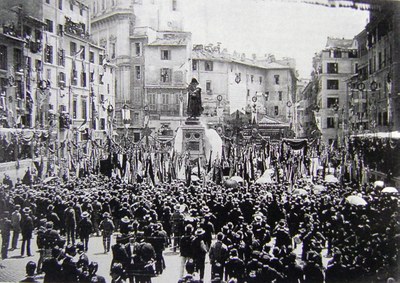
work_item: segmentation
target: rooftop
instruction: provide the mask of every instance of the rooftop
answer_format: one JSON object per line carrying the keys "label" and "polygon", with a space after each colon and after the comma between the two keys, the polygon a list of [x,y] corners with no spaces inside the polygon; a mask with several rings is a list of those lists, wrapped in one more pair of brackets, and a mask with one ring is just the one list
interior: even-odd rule
{"label": "rooftop", "polygon": [[328,37],[326,45],[326,48],[330,48],[347,49],[355,49],[354,45],[354,41],[353,39],[335,38]]}

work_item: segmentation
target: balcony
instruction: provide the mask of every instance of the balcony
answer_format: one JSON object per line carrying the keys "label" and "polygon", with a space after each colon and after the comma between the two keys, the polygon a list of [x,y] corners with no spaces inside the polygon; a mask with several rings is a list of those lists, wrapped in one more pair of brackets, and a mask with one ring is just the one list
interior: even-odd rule
{"label": "balcony", "polygon": [[65,17],[65,33],[71,35],[80,37],[84,39],[89,39],[89,35],[86,31],[85,26],[85,24],[80,22],[78,23],[73,22],[70,17]]}

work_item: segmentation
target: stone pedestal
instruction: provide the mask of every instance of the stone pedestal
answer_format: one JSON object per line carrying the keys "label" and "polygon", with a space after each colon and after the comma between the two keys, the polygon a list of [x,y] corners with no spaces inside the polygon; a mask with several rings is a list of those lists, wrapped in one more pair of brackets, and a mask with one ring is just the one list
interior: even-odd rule
{"label": "stone pedestal", "polygon": [[205,156],[205,127],[200,124],[198,120],[187,120],[182,128],[182,152],[190,152],[190,160],[196,160],[200,158],[204,160]]}

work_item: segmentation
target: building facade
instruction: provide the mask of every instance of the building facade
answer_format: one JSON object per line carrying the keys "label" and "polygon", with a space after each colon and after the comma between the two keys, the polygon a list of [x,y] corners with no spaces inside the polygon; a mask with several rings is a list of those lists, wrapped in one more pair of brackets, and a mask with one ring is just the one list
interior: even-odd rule
{"label": "building facade", "polygon": [[392,131],[400,129],[400,105],[399,94],[400,88],[399,84],[400,74],[400,54],[398,50],[400,29],[399,27],[400,19],[400,3],[391,2],[385,3],[380,3],[380,10],[370,10],[370,20],[365,29],[358,34],[355,39],[358,43],[359,62],[358,67],[357,74],[350,78],[351,83],[349,87],[351,91],[350,112],[351,129],[355,133],[386,131]]}
{"label": "building facade", "polygon": [[1,45],[2,93],[2,129],[18,129],[32,139],[30,159],[42,154],[33,145],[44,147],[45,157],[50,158],[57,162],[68,157],[68,143],[81,144],[83,152],[90,152],[89,138],[102,144],[109,131],[106,120],[110,120],[110,111],[114,106],[113,69],[103,64],[104,50],[90,40],[89,8],[80,1],[47,0],[7,1],[0,2],[0,11],[5,13],[2,17],[2,30],[1,35],[4,39]]}
{"label": "building facade", "polygon": [[192,74],[199,82],[204,94],[202,97],[205,110],[203,115],[209,124],[219,124],[223,118],[232,115],[237,111],[249,114],[250,121],[256,123],[264,116],[268,116],[285,123],[292,124],[294,116],[293,102],[295,97],[297,81],[294,61],[290,59],[276,60],[273,55],[265,58],[257,58],[254,54],[250,60],[245,54],[229,54],[226,49],[221,50],[220,46],[206,45],[197,45],[193,47],[192,62]]}
{"label": "building facade", "polygon": [[106,60],[116,67],[115,97],[116,101],[115,115],[116,119],[116,130],[124,136],[133,136],[134,142],[139,140],[150,133],[148,129],[154,134],[175,128],[180,124],[182,113],[182,93],[186,90],[189,74],[189,64],[191,45],[191,35],[182,31],[182,18],[180,13],[178,1],[132,0],[127,1],[117,0],[90,0],[86,1],[92,12],[92,27],[93,40],[106,49]]}
{"label": "building facade", "polygon": [[333,142],[340,143],[347,134],[349,125],[348,120],[349,91],[348,84],[348,80],[356,71],[358,59],[357,50],[357,43],[352,39],[341,39],[328,37],[326,47],[313,58],[313,66],[315,71],[314,76],[317,91],[315,107],[315,117],[318,129],[320,129],[324,142],[331,145]]}

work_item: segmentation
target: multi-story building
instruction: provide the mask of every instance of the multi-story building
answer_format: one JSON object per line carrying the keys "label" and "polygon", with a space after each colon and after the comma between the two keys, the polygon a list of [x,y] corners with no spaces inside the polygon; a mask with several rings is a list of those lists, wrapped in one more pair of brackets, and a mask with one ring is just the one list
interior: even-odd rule
{"label": "multi-story building", "polygon": [[348,130],[348,108],[349,98],[348,78],[356,72],[358,58],[356,41],[352,39],[341,39],[328,37],[326,47],[313,58],[313,66],[315,71],[314,78],[316,84],[317,92],[315,111],[315,117],[318,123],[317,127],[321,130],[322,137],[325,142],[330,144],[335,141],[340,142]]}
{"label": "multi-story building", "polygon": [[297,83],[296,95],[294,109],[294,115],[293,122],[295,134],[296,137],[301,138],[307,137],[306,131],[308,124],[308,119],[306,109],[308,106],[308,102],[309,102],[306,98],[306,93],[305,89],[308,88],[310,83],[309,80],[304,79],[300,79]]}
{"label": "multi-story building", "polygon": [[112,64],[116,66],[116,107],[115,112],[117,123],[117,128],[123,133],[133,136],[135,141],[139,140],[145,133],[144,129],[148,127],[155,131],[176,128],[181,116],[183,107],[181,103],[188,82],[191,44],[191,35],[182,31],[182,20],[178,1],[132,0],[128,1],[116,0],[104,0],[100,1],[92,0],[86,1],[92,12],[92,32],[94,41],[106,49],[107,59]]}
{"label": "multi-story building", "polygon": [[297,80],[294,63],[292,59],[277,60],[271,55],[264,58],[258,58],[254,54],[251,59],[246,58],[245,54],[228,54],[225,48],[222,52],[219,45],[215,46],[209,45],[205,46],[201,45],[196,45],[193,50],[192,59],[192,69],[193,77],[197,78],[204,93],[202,97],[205,110],[204,115],[209,121],[209,123],[217,123],[221,121],[221,114],[230,115],[237,111],[244,113],[252,113],[251,121],[258,121],[258,117],[269,116],[285,123],[291,123],[293,120],[293,103],[295,96]]}
{"label": "multi-story building", "polygon": [[[67,154],[66,140],[79,143],[87,140],[89,134],[100,143],[111,132],[106,128],[112,124],[108,123],[114,104],[114,93],[113,68],[103,62],[104,50],[90,41],[89,8],[80,1],[46,0],[6,0],[0,2],[0,11],[9,11],[2,19],[2,27],[1,36],[5,38],[0,45],[1,51],[2,86],[2,126],[9,128],[21,128],[27,132],[33,132],[34,143],[39,145],[41,138],[39,133],[44,132],[50,136],[46,140],[46,148],[50,148],[55,153],[52,158],[64,158]],[[82,149],[87,152],[90,148],[86,146]],[[33,149],[30,157],[34,158]]]}
{"label": "multi-story building", "polygon": [[350,120],[353,132],[358,133],[366,131],[387,131],[398,130],[400,127],[400,102],[399,98],[400,86],[399,82],[400,74],[400,54],[398,50],[400,30],[399,26],[400,20],[400,3],[390,1],[379,3],[380,9],[375,9],[370,11],[370,20],[365,29],[358,34],[355,38],[358,44],[359,61],[357,75],[351,77],[349,86],[351,93],[350,110]]}

